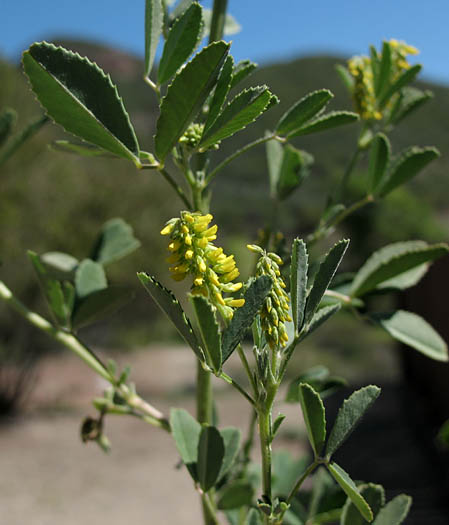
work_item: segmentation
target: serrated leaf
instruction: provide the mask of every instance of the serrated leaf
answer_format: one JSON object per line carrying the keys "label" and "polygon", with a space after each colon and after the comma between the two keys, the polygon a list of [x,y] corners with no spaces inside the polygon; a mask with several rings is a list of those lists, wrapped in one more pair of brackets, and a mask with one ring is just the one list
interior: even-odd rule
{"label": "serrated leaf", "polygon": [[266,86],[261,86],[254,88],[250,88],[241,92],[227,105],[217,118],[211,127],[204,133],[200,143],[200,148],[205,151],[212,145],[226,138],[243,129],[249,124],[258,118],[266,109],[272,95]]}
{"label": "serrated leaf", "polygon": [[415,176],[432,161],[440,156],[439,151],[434,147],[421,148],[413,146],[402,152],[380,186],[376,188],[376,194],[382,197],[384,197],[399,186],[404,184]]}
{"label": "serrated leaf", "polygon": [[335,463],[329,463],[327,466],[331,474],[339,485],[354,504],[365,519],[370,523],[373,519],[373,514],[368,504],[358,490],[355,484],[349,476],[340,466]]}
{"label": "serrated leaf", "polygon": [[77,259],[69,254],[58,252],[46,252],[39,257],[41,261],[50,273],[52,277],[58,280],[73,280],[75,273],[75,271],[79,263]]}
{"label": "serrated leaf", "polygon": [[220,113],[226,98],[229,92],[232,76],[234,61],[232,56],[228,55],[219,76],[212,99],[210,103],[209,109],[204,129],[204,133],[207,133],[208,131],[214,123]]}
{"label": "serrated leaf", "polygon": [[374,385],[369,385],[354,392],[349,398],[345,400],[338,413],[327,443],[326,450],[326,456],[331,457],[334,453],[350,435],[360,421],[365,412],[368,410],[380,394],[380,388]]}
{"label": "serrated leaf", "polygon": [[429,90],[424,91],[411,87],[405,87],[402,91],[397,103],[390,114],[390,122],[397,124],[416,110],[433,97],[433,93]]}
{"label": "serrated leaf", "polygon": [[243,339],[247,331],[251,326],[255,317],[259,311],[272,287],[272,280],[267,276],[262,276],[251,281],[244,295],[245,302],[244,305],[236,310],[232,319],[222,336],[222,355],[223,363],[227,360],[237,346]]}
{"label": "serrated leaf", "polygon": [[33,266],[40,285],[51,312],[57,324],[66,328],[70,315],[70,309],[66,303],[62,287],[60,282],[51,277],[49,272],[36,253],[28,250],[28,256]]}
{"label": "serrated leaf", "polygon": [[11,108],[5,108],[0,115],[0,147],[6,142],[10,135],[15,121],[16,121],[17,115],[16,111]]}
{"label": "serrated leaf", "polygon": [[404,494],[400,494],[386,504],[379,512],[373,524],[374,525],[400,525],[404,521],[407,516],[411,506],[412,498]]}
{"label": "serrated leaf", "polygon": [[222,361],[221,344],[221,335],[219,331],[219,326],[216,320],[214,310],[216,309],[209,303],[205,297],[195,295],[191,295],[190,300],[193,306],[204,346],[203,347],[206,357],[207,362],[216,373],[220,373]]}
{"label": "serrated leaf", "polygon": [[346,67],[340,64],[336,64],[335,68],[339,76],[343,83],[351,94],[352,94],[354,87],[354,78]]}
{"label": "serrated leaf", "polygon": [[198,482],[197,467],[199,442],[202,429],[201,425],[184,409],[177,409],[173,408],[170,412],[170,424],[171,432],[175,441],[176,447],[184,464],[185,464],[194,480]]}
{"label": "serrated leaf", "polygon": [[[373,253],[359,270],[355,276],[351,286],[350,293],[351,297],[358,297],[370,292],[377,288],[388,287],[394,287],[395,279],[399,279],[405,274],[411,270],[433,261],[447,254],[449,250],[449,247],[445,244],[428,245],[425,241],[406,241],[388,245]],[[411,276],[405,275],[406,280]]]}
{"label": "serrated leaf", "polygon": [[116,261],[128,255],[141,246],[141,243],[134,236],[132,227],[121,218],[114,218],[109,220],[103,225],[102,230],[96,243],[93,252],[92,259],[104,266]]}
{"label": "serrated leaf", "polygon": [[217,79],[219,73],[228,53],[230,45],[222,41],[215,42],[204,48],[176,75],[173,81],[169,86],[161,104],[161,112],[157,124],[157,130],[155,138],[156,155],[163,161],[194,118],[206,100]]}
{"label": "serrated leaf", "polygon": [[161,85],[168,81],[185,62],[194,50],[200,38],[202,26],[202,8],[197,2],[193,2],[175,22],[171,28],[164,46],[161,58],[159,63],[157,81]]}
{"label": "serrated leaf", "polygon": [[218,478],[223,460],[225,451],[223,438],[217,428],[210,426],[204,426],[201,431],[198,447],[198,455],[197,466],[198,480],[202,489],[206,492],[214,486]]}
{"label": "serrated leaf", "polygon": [[166,288],[153,277],[145,273],[141,272],[137,276],[145,288],[159,307],[167,316],[174,325],[179,333],[195,353],[200,361],[204,361],[204,355],[199,345],[189,320],[185,314],[179,302],[171,291]]}
{"label": "serrated leaf", "polygon": [[360,119],[356,113],[345,111],[334,111],[318,117],[308,122],[302,127],[289,135],[288,138],[291,138],[323,131],[344,125],[352,123]]}
{"label": "serrated leaf", "polygon": [[[176,20],[176,18],[180,17],[189,7],[193,2],[195,0],[179,0],[170,15],[171,22],[172,21]],[[171,5],[177,1],[175,0],[169,0],[169,2],[167,2],[167,5]]]}
{"label": "serrated leaf", "polygon": [[161,0],[146,0],[145,5],[145,48],[144,71],[145,78],[149,76],[155,59],[156,51],[162,32],[163,26],[164,12]]}
{"label": "serrated leaf", "polygon": [[418,315],[407,311],[399,310],[392,313],[378,314],[371,317],[378,323],[395,339],[417,350],[432,359],[439,361],[448,362],[448,351],[446,343],[427,321]]}
{"label": "serrated leaf", "polygon": [[326,437],[326,423],[324,406],[320,396],[308,383],[299,384],[299,398],[307,430],[309,440],[316,457],[320,456]]}
{"label": "serrated leaf", "polygon": [[232,89],[238,85],[242,81],[246,78],[257,68],[257,64],[246,59],[237,63],[233,71],[230,89]]}
{"label": "serrated leaf", "polygon": [[292,315],[296,333],[299,333],[302,327],[304,316],[306,302],[307,290],[308,255],[306,245],[302,239],[296,238],[293,243],[292,248],[290,275],[290,280],[291,286],[290,288]]}
{"label": "serrated leaf", "polygon": [[241,438],[241,433],[239,429],[232,427],[221,429],[220,433],[223,439],[225,451],[221,467],[220,472],[217,479],[219,481],[226,475],[231,467],[238,456]]}
{"label": "serrated leaf", "polygon": [[316,366],[303,373],[290,383],[285,400],[291,403],[299,402],[299,392],[298,388],[301,383],[308,383],[320,396],[323,399],[330,395],[340,388],[348,385],[346,380],[340,377],[330,375],[329,370],[323,366]]}
{"label": "serrated leaf", "polygon": [[390,157],[391,148],[389,140],[384,134],[378,133],[372,141],[370,150],[368,174],[369,188],[369,192],[373,193],[382,182],[387,169]]}
{"label": "serrated leaf", "polygon": [[75,53],[45,42],[33,44],[23,55],[23,63],[25,71],[40,102],[52,119],[71,133],[120,157],[127,158],[138,164],[139,148],[135,133],[116,87],[108,76],[95,64]]}
{"label": "serrated leaf", "polygon": [[82,299],[90,294],[103,289],[107,288],[107,281],[103,267],[98,263],[90,259],[84,259],[78,266],[75,273],[75,287],[77,299],[78,300]]}
{"label": "serrated leaf", "polygon": [[303,127],[303,125],[309,121],[319,113],[328,103],[331,98],[333,98],[333,94],[328,89],[322,89],[308,94],[292,106],[281,118],[276,128],[276,134],[283,136],[295,136],[294,133]]}
{"label": "serrated leaf", "polygon": [[339,266],[349,244],[349,240],[342,240],[335,244],[325,257],[323,261],[320,265],[314,281],[313,285],[306,303],[305,314],[305,323],[309,323],[314,315],[324,294],[331,282]]}
{"label": "serrated leaf", "polygon": [[401,73],[399,77],[386,89],[384,93],[381,94],[379,104],[381,109],[386,105],[393,95],[412,82],[423,68],[418,64],[413,66]]}
{"label": "serrated leaf", "polygon": [[382,53],[379,68],[378,76],[374,85],[375,89],[375,93],[377,97],[383,93],[387,90],[390,84],[391,68],[391,52],[390,43],[383,41]]}
{"label": "serrated leaf", "polygon": [[331,317],[340,310],[342,304],[334,304],[319,309],[313,316],[308,325],[306,330],[302,333],[300,337],[300,341],[304,340],[308,336],[312,333]]}
{"label": "serrated leaf", "polygon": [[124,287],[114,286],[95,291],[91,293],[79,301],[77,301],[72,317],[72,326],[77,329],[99,321],[114,313],[131,300],[134,296],[133,291]]}
{"label": "serrated leaf", "polygon": [[282,200],[288,197],[295,189],[299,187],[305,178],[309,175],[310,167],[314,160],[312,156],[303,150],[299,150],[289,144],[286,144],[283,149],[283,156],[277,186],[277,194],[279,199]]}
{"label": "serrated leaf", "polygon": [[[385,495],[383,486],[369,483],[359,486],[358,488],[361,494],[370,507],[373,513],[373,516],[376,517],[381,508],[385,503]],[[345,505],[341,516],[340,525],[365,525],[366,521],[349,498]]]}
{"label": "serrated leaf", "polygon": [[220,494],[217,505],[218,509],[223,510],[228,510],[251,505],[254,494],[254,489],[248,481],[242,480],[236,480],[227,485]]}

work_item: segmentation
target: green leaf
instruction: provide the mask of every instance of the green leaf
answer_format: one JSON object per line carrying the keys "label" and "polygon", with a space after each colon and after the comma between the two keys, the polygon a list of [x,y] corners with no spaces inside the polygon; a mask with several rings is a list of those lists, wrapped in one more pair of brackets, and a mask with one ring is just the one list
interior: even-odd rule
{"label": "green leaf", "polygon": [[374,525],[400,525],[404,521],[407,516],[411,506],[412,498],[404,494],[400,494],[386,504],[379,512],[373,524]]}
{"label": "green leaf", "polygon": [[52,278],[49,272],[37,254],[31,251],[28,251],[28,256],[34,268],[40,285],[51,312],[57,324],[66,328],[71,312],[66,303],[62,287],[60,282]]}
{"label": "green leaf", "polygon": [[75,271],[79,263],[76,258],[68,254],[60,252],[48,252],[41,255],[40,259],[49,272],[52,277],[58,280],[74,280]]}
{"label": "green leaf", "polygon": [[290,275],[290,280],[291,286],[290,288],[292,315],[296,333],[299,333],[302,327],[306,303],[307,289],[308,255],[306,245],[302,239],[296,238],[293,243],[292,248]]}
{"label": "green leaf", "polygon": [[446,420],[440,428],[438,432],[437,437],[438,444],[444,448],[444,449],[448,449],[449,447],[449,420]]}
{"label": "green leaf", "polygon": [[446,343],[427,321],[418,315],[407,311],[399,310],[392,313],[378,314],[371,317],[378,323],[395,339],[411,347],[432,359],[439,361],[448,362],[448,351]]}
{"label": "green leaf", "polygon": [[49,146],[50,149],[54,151],[73,154],[78,155],[85,157],[103,157],[116,158],[113,154],[103,149],[91,144],[79,142],[79,143],[66,140],[57,140],[52,142]]}
{"label": "green leaf", "polygon": [[219,332],[219,326],[216,320],[215,313],[215,308],[208,302],[206,298],[198,295],[190,295],[190,300],[193,306],[204,346],[203,347],[207,363],[211,366],[215,373],[220,373],[222,361],[221,344],[221,335]]}
{"label": "green leaf", "polygon": [[[421,266],[445,255],[448,253],[449,247],[445,244],[428,245],[425,241],[406,241],[388,245],[373,253],[357,273],[351,285],[350,295],[354,297],[361,296],[374,290],[380,288],[388,288],[395,287],[396,278],[398,279],[401,286],[401,277],[411,270]],[[406,276],[406,282],[410,275]]]}
{"label": "green leaf", "polygon": [[290,383],[285,400],[290,403],[294,403],[299,402],[299,386],[301,383],[310,385],[320,396],[323,399],[334,393],[334,392],[348,384],[346,380],[337,376],[331,376],[328,369],[323,366],[316,366],[303,373]]}
{"label": "green leaf", "polygon": [[440,156],[439,151],[435,148],[431,147],[421,148],[414,146],[407,149],[401,153],[391,170],[384,179],[381,185],[376,188],[376,194],[381,197],[384,197],[398,187],[402,185],[414,177],[432,161]]}
{"label": "green leaf", "polygon": [[373,193],[382,182],[387,169],[390,157],[391,148],[389,140],[384,134],[378,133],[372,141],[370,152],[369,161],[368,177],[369,185],[369,193]]}
{"label": "green leaf", "polygon": [[210,128],[204,133],[200,143],[200,148],[204,151],[214,144],[226,138],[243,129],[249,124],[258,118],[266,109],[271,99],[272,95],[266,86],[259,86],[255,88],[250,88],[241,92],[230,102],[220,114]]}
{"label": "green leaf", "polygon": [[375,86],[375,93],[377,97],[386,91],[390,85],[391,67],[391,52],[390,43],[383,41],[382,53],[381,58],[379,66],[379,71],[376,79]]}
{"label": "green leaf", "polygon": [[200,361],[204,361],[205,357],[199,345],[189,320],[185,314],[179,302],[171,291],[166,288],[153,277],[140,271],[138,278],[159,307],[167,316],[174,325],[179,333],[195,353]]}
{"label": "green leaf", "polygon": [[299,398],[307,430],[309,440],[316,457],[320,455],[325,442],[326,432],[326,423],[324,406],[320,396],[308,383],[299,384]]}
{"label": "green leaf", "polygon": [[238,455],[239,451],[241,437],[241,433],[239,429],[234,427],[229,427],[221,430],[220,433],[223,439],[225,452],[224,453],[223,461],[221,467],[220,472],[217,478],[219,482],[227,473],[232,466]]}
{"label": "green leaf", "polygon": [[161,104],[161,112],[157,124],[157,130],[155,138],[155,146],[156,154],[160,160],[164,161],[166,156],[171,150],[192,121],[206,100],[218,77],[219,73],[228,53],[230,45],[222,41],[215,42],[204,48],[176,75],[173,81],[169,86]]}
{"label": "green leaf", "polygon": [[134,236],[132,227],[120,218],[109,219],[103,226],[102,230],[94,248],[92,259],[104,266],[116,261],[128,255],[141,246],[141,244]]}
{"label": "green leaf", "polygon": [[323,262],[320,265],[314,281],[313,285],[306,303],[305,314],[305,323],[309,323],[314,315],[324,294],[331,282],[339,266],[349,244],[349,240],[342,240],[335,244],[325,257]]}
{"label": "green leaf", "polygon": [[111,80],[97,65],[75,53],[45,42],[33,44],[23,55],[23,66],[35,93],[50,117],[69,132],[120,157],[127,158],[138,164],[139,148],[135,133],[116,87]]}
{"label": "green leaf", "polygon": [[236,310],[232,319],[222,336],[222,355],[223,363],[227,360],[237,346],[243,339],[247,331],[251,326],[255,317],[261,308],[272,286],[272,280],[267,276],[262,276],[251,281],[244,295],[245,304]]}
{"label": "green leaf", "polygon": [[238,85],[242,81],[246,78],[257,68],[257,64],[246,59],[237,63],[233,71],[230,89],[232,89]]}
{"label": "green leaf", "polygon": [[206,492],[214,486],[218,478],[225,454],[224,441],[217,428],[210,426],[204,426],[201,431],[198,447],[198,457],[197,466],[198,480],[202,489]]}
{"label": "green leaf", "polygon": [[100,264],[89,259],[84,259],[78,266],[75,273],[75,287],[77,299],[82,299],[92,293],[107,288],[107,282],[104,270]]}
{"label": "green leaf", "polygon": [[328,89],[322,89],[308,94],[292,106],[281,118],[276,128],[276,134],[283,136],[295,136],[295,132],[301,129],[305,123],[309,122],[314,117],[326,106],[331,98],[333,98],[333,94]]}
{"label": "green leaf", "polygon": [[88,325],[98,321],[114,313],[124,305],[133,299],[134,293],[126,287],[111,286],[110,287],[95,291],[91,293],[79,301],[77,301],[72,317],[72,326],[77,329]]}
{"label": "green leaf", "polygon": [[393,95],[412,82],[422,69],[421,65],[417,64],[402,72],[395,82],[389,86],[383,94],[381,94],[379,103],[381,109],[386,105]]}
{"label": "green leaf", "polygon": [[193,2],[175,22],[170,31],[164,46],[161,58],[159,63],[157,80],[160,85],[168,81],[184,63],[194,50],[200,38],[202,26],[202,8],[197,2]]}
{"label": "green leaf", "polygon": [[217,505],[219,510],[226,510],[238,508],[251,505],[254,495],[254,489],[248,481],[242,480],[236,480],[226,486],[220,494]]}
{"label": "green leaf", "polygon": [[[273,199],[277,197],[277,193],[279,178],[281,171],[282,163],[284,152],[283,145],[282,147],[281,143],[275,140],[270,140],[266,142],[266,151],[268,172],[269,176],[270,190],[270,195]],[[267,131],[265,136],[271,136],[271,132]]]}
{"label": "green leaf", "polygon": [[207,133],[216,120],[221,111],[226,98],[229,92],[232,76],[234,61],[232,56],[228,55],[222,69],[215,88],[214,94],[211,101],[204,129],[204,133]]}
{"label": "green leaf", "polygon": [[350,93],[352,94],[354,87],[354,78],[346,67],[340,64],[336,64],[335,68],[340,78],[345,86],[349,92]]}
{"label": "green leaf", "polygon": [[424,103],[433,98],[433,93],[427,90],[423,91],[412,87],[406,87],[402,89],[401,95],[391,111],[389,120],[395,125],[411,114],[424,104]]}
{"label": "green leaf", "polygon": [[373,385],[369,385],[354,392],[349,398],[345,400],[338,413],[327,443],[326,450],[326,456],[331,457],[334,453],[350,435],[360,421],[365,412],[368,410],[380,394],[380,388]]}
{"label": "green leaf", "polygon": [[17,116],[16,111],[11,108],[5,108],[0,115],[0,147],[6,142],[10,135],[14,124],[16,120]]}
{"label": "green leaf", "polygon": [[162,33],[163,25],[164,12],[161,0],[146,0],[145,5],[145,48],[144,71],[145,78],[149,76],[154,62],[157,47]]}
{"label": "green leaf", "polygon": [[320,326],[341,309],[341,303],[337,303],[332,305],[326,306],[318,309],[306,327],[301,334],[299,341],[303,340],[312,333]]}
{"label": "green leaf", "polygon": [[294,132],[290,133],[288,137],[291,138],[299,136],[323,131],[344,125],[352,123],[360,119],[356,113],[345,111],[334,111],[318,117],[308,122],[302,127]]}
{"label": "green leaf", "polygon": [[198,453],[198,449],[202,427],[186,410],[173,408],[170,412],[170,424],[171,432],[175,441],[176,447],[184,464],[185,464],[194,480],[198,481],[197,469]]}
{"label": "green leaf", "polygon": [[417,284],[421,279],[427,272],[429,268],[430,264],[426,263],[415,267],[409,270],[383,282],[376,287],[376,290],[403,290],[411,287]]}
{"label": "green leaf", "polygon": [[[371,508],[374,517],[376,517],[381,508],[385,503],[385,495],[383,486],[369,483],[359,486],[358,488],[362,496]],[[349,498],[345,505],[341,516],[340,525],[365,525],[366,521]]]}
{"label": "green leaf", "polygon": [[283,149],[283,156],[277,187],[277,194],[279,199],[282,200],[288,197],[296,188],[300,186],[304,179],[309,175],[310,167],[314,160],[313,156],[304,151],[297,149],[288,143]]}
{"label": "green leaf", "polygon": [[340,466],[335,463],[329,463],[327,466],[331,474],[339,485],[354,504],[365,519],[370,523],[373,519],[373,514],[368,504],[360,493],[352,480],[349,476]]}

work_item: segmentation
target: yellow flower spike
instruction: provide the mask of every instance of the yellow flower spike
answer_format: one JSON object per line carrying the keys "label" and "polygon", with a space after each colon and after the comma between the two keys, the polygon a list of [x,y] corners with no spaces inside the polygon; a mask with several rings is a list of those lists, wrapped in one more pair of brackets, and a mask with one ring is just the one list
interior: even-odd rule
{"label": "yellow flower spike", "polygon": [[166,258],[166,261],[171,264],[175,264],[175,263],[179,262],[179,258],[178,254],[175,253],[170,256],[171,257]]}
{"label": "yellow flower spike", "polygon": [[210,270],[208,274],[208,277],[211,283],[218,287],[220,286],[220,282],[219,282],[217,274],[212,270]]}
{"label": "yellow flower spike", "polygon": [[219,304],[222,304],[220,305],[225,306],[226,303],[225,303],[223,298],[220,292],[216,291],[214,295]]}
{"label": "yellow flower spike", "polygon": [[193,250],[190,250],[190,249],[185,252],[185,258],[189,260],[193,258],[194,254]]}
{"label": "yellow flower spike", "polygon": [[203,232],[203,235],[207,237],[211,236],[216,234],[218,229],[217,225],[214,225]]}
{"label": "yellow flower spike", "polygon": [[203,285],[204,281],[205,280],[201,277],[198,277],[194,279],[194,285],[198,287]]}
{"label": "yellow flower spike", "polygon": [[186,234],[184,238],[184,242],[187,246],[191,246],[192,244],[192,239],[190,235],[188,234]]}
{"label": "yellow flower spike", "polygon": [[232,281],[239,276],[239,270],[236,268],[235,267],[232,271],[222,276],[222,282],[227,283],[231,281]]}
{"label": "yellow flower spike", "polygon": [[200,273],[205,274],[207,270],[207,267],[205,263],[203,258],[199,256],[197,256],[196,261]]}
{"label": "yellow flower spike", "polygon": [[183,215],[183,219],[187,222],[191,224],[193,224],[195,221],[194,217],[189,213],[185,212]]}
{"label": "yellow flower spike", "polygon": [[187,225],[183,224],[181,227],[181,231],[185,234],[188,234],[189,232],[189,227],[188,229]]}
{"label": "yellow flower spike", "polygon": [[180,248],[181,244],[179,241],[172,241],[168,246],[169,251],[173,251],[172,252],[176,251]]}

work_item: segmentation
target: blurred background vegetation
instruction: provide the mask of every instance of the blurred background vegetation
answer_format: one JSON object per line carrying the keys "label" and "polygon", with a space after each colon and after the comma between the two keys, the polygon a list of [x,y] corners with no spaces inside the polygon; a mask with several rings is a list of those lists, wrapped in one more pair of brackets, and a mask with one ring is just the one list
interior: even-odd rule
{"label": "blurred background vegetation", "polygon": [[[93,158],[87,159],[51,150],[48,146],[53,140],[65,138],[64,130],[52,124],[47,124],[1,167],[0,217],[2,236],[2,278],[29,307],[46,314],[26,251],[64,251],[80,258],[87,257],[102,223],[113,217],[123,217],[133,228],[142,245],[138,251],[108,269],[109,281],[136,289],[136,299],[110,319],[86,330],[82,335],[91,344],[123,350],[142,346],[155,341],[178,341],[176,335],[134,277],[137,271],[150,271],[172,288],[165,262],[167,242],[158,234],[165,221],[177,214],[181,205],[159,174],[148,171],[138,172],[128,163],[118,160]],[[336,237],[348,236],[352,241],[344,270],[355,270],[373,250],[389,242],[421,238],[428,241],[447,240],[447,181],[449,141],[446,124],[449,107],[449,89],[443,86],[422,84],[418,87],[433,90],[435,98],[406,120],[391,136],[394,153],[409,145],[437,146],[443,154],[424,173],[380,203],[363,209],[342,225]],[[232,163],[216,178],[211,206],[219,231],[218,242],[235,255],[243,277],[247,278],[253,259],[244,246],[256,239],[258,229],[269,222],[270,210],[264,146],[259,146]],[[310,91],[326,87],[335,94],[331,109],[351,109],[351,101],[334,68],[335,64],[345,62],[341,57],[315,56],[259,68],[247,81],[247,85],[267,84],[282,102],[242,133],[225,142],[215,156],[217,162],[238,148],[264,134],[290,105]],[[312,230],[324,206],[329,189],[339,180],[354,149],[359,127],[352,125],[337,130],[296,139],[295,145],[310,152],[316,158],[310,176],[286,202],[280,213],[279,223],[287,238],[306,235]],[[119,89],[143,147],[150,152],[158,112],[154,95],[141,79],[142,63],[135,58],[116,50],[83,42],[63,41],[63,45],[91,58],[110,74]],[[387,344],[384,335],[340,315],[336,322],[331,322],[311,342],[311,350],[322,348],[319,360],[334,367],[347,367],[347,360],[338,365],[339,357],[345,355],[354,361],[363,360],[366,368],[378,358],[375,352],[360,352],[361,348]],[[22,360],[54,349],[51,342],[28,326],[16,315],[0,304],[0,359],[6,355]],[[18,113],[15,132],[43,113],[18,65],[0,61],[0,108],[13,107]],[[350,191],[353,201],[364,191],[365,167],[362,163],[352,180]],[[326,251],[327,245],[317,245],[318,253]]]}

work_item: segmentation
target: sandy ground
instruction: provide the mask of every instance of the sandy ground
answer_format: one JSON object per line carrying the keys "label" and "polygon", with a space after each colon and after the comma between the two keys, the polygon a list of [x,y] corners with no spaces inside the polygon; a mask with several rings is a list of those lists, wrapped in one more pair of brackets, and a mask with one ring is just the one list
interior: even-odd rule
{"label": "sandy ground", "polygon": [[[178,456],[171,438],[162,431],[129,417],[110,416],[106,423],[106,432],[112,443],[112,452],[108,455],[103,454],[95,444],[83,445],[79,437],[79,426],[83,416],[95,413],[90,407],[90,400],[101,393],[104,384],[73,356],[65,354],[61,357],[45,360],[40,367],[38,383],[24,414],[19,420],[0,427],[0,525],[75,525],[84,524],[107,525],[121,525],[125,522],[135,525],[162,524],[191,525],[201,523],[199,506],[189,475],[183,470],[176,469]],[[192,389],[196,366],[188,349],[159,348],[135,353],[118,360],[131,363],[132,377],[147,399],[167,414],[170,406],[183,407],[193,412]],[[246,429],[249,406],[240,396],[219,383],[217,397],[221,409],[220,426],[237,425]],[[283,405],[277,408],[288,415],[291,424],[303,424],[295,407]]]}

